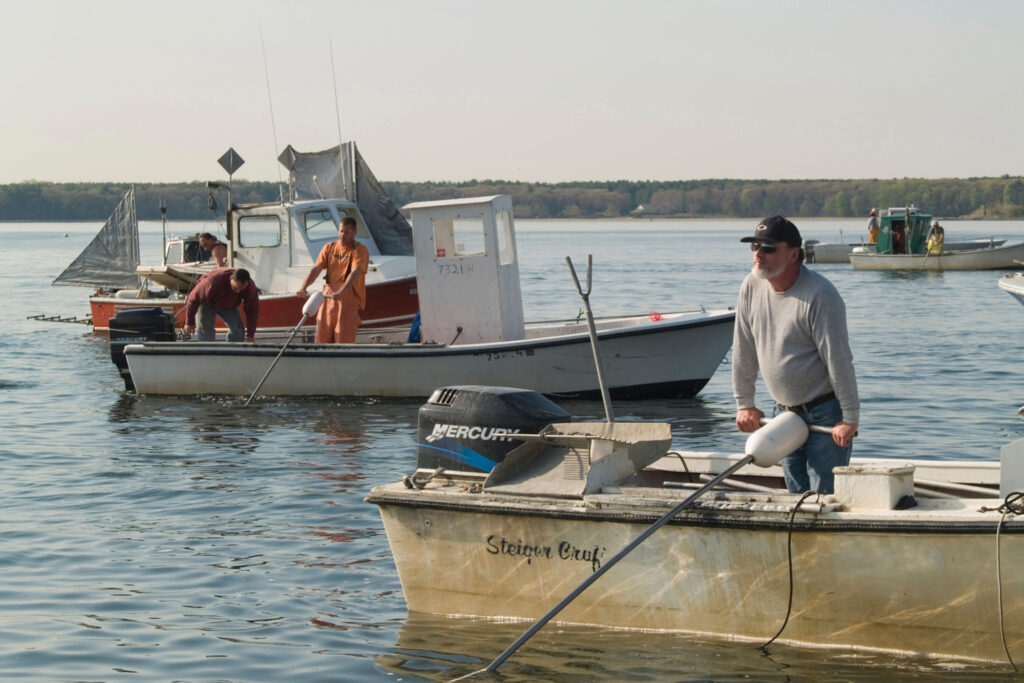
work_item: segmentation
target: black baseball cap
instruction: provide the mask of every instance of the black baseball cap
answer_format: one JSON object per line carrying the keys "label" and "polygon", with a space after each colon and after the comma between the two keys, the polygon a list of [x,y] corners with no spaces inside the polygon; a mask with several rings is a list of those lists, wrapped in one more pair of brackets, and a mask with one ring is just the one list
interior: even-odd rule
{"label": "black baseball cap", "polygon": [[794,247],[802,247],[802,239],[798,230],[792,222],[779,214],[762,220],[755,228],[754,235],[741,238],[740,242],[764,242],[770,244],[784,242]]}

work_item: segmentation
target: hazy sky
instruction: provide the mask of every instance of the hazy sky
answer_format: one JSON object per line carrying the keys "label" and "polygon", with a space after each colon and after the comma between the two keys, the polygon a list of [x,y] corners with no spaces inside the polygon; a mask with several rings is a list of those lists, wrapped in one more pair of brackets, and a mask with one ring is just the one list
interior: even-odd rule
{"label": "hazy sky", "polygon": [[1009,0],[824,0],[793,1],[617,0],[463,0],[293,0],[195,1],[0,0],[0,65],[0,184],[25,180],[159,182],[226,178],[215,160],[231,146],[246,160],[238,178],[278,181],[277,153],[288,144],[306,152],[338,144],[335,81],[342,139],[354,139],[379,179],[405,181],[491,179],[546,181],[627,179],[952,177],[1024,175],[1024,2]]}

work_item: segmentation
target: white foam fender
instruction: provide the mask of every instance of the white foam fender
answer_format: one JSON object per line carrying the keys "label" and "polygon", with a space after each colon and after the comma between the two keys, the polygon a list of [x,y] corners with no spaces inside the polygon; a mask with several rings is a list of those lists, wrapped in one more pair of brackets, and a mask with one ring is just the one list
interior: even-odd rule
{"label": "white foam fender", "polygon": [[308,317],[315,316],[324,300],[324,294],[320,291],[316,291],[309,297],[302,308],[302,312],[304,316]]}
{"label": "white foam fender", "polygon": [[787,411],[771,419],[762,427],[748,436],[745,447],[745,454],[752,456],[755,464],[761,467],[769,467],[775,465],[784,457],[804,444],[808,438],[809,432],[808,426],[797,413]]}

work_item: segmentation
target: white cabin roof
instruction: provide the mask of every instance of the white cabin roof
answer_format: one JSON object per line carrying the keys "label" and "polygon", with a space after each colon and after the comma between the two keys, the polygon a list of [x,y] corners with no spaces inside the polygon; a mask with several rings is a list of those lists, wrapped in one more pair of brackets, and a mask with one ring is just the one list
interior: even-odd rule
{"label": "white cabin roof", "polygon": [[429,208],[456,206],[463,206],[489,204],[502,195],[494,195],[490,196],[462,198],[459,199],[416,202],[404,205],[403,209],[407,210]]}

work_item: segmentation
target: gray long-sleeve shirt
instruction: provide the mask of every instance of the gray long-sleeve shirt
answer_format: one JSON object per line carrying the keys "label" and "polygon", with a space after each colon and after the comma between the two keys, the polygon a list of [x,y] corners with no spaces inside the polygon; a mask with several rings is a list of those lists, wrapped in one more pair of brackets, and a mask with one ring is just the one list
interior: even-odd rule
{"label": "gray long-sleeve shirt", "polygon": [[732,374],[734,393],[738,409],[754,407],[755,384],[759,370],[772,397],[778,403],[791,406],[804,404],[832,390],[837,394],[843,413],[843,422],[859,424],[859,401],[852,354],[849,348],[845,304],[832,282],[801,265],[797,281],[786,292],[776,292],[768,281],[748,274],[740,289],[734,334]]}

